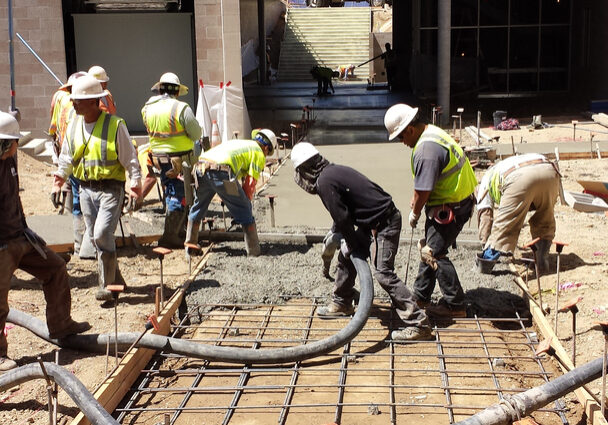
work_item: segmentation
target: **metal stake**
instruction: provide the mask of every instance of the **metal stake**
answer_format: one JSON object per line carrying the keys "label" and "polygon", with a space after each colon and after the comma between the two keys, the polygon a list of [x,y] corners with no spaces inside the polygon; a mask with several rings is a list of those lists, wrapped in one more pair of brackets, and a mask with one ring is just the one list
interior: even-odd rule
{"label": "metal stake", "polygon": [[569,301],[563,306],[559,310],[559,312],[564,312],[570,311],[572,314],[572,361],[574,366],[576,366],[576,314],[579,310],[576,304],[582,300],[582,297],[575,297]]}
{"label": "metal stake", "polygon": [[524,248],[530,248],[533,253],[535,270],[538,290],[539,301],[539,305],[543,314],[547,314],[546,313],[543,306],[542,297],[542,290],[540,280],[540,276],[537,258],[537,243],[541,238],[537,238],[532,241],[524,246]]}
{"label": "metal stake", "polygon": [[573,141],[576,141],[576,126],[578,123],[577,119],[572,121],[573,129]]}
{"label": "metal stake", "polygon": [[40,356],[38,355],[37,360],[40,366],[47,384],[48,405],[49,411],[49,423],[54,425],[53,418],[53,403],[54,405],[53,396],[53,384],[45,369],[44,364]]}
{"label": "metal stake", "polygon": [[[172,252],[172,250],[167,248],[161,247],[153,248],[153,252],[157,254],[160,262],[160,301],[161,311],[164,307],[164,282],[163,263],[164,257]],[[187,252],[187,247],[186,250]]]}
{"label": "metal stake", "polygon": [[274,201],[275,195],[267,195],[266,197],[268,198],[270,205],[270,213],[271,227],[275,228],[275,218]]}
{"label": "metal stake", "polygon": [[108,285],[107,288],[112,294],[114,299],[114,317],[115,339],[114,347],[115,349],[115,365],[118,366],[118,337],[117,339],[118,331],[118,326],[117,309],[119,294],[124,291],[124,285]]}
{"label": "metal stake", "polygon": [[556,246],[557,257],[556,276],[556,294],[555,311],[555,315],[554,332],[557,338],[558,334],[558,325],[559,303],[560,279],[560,255],[564,247],[568,244],[564,243],[555,241],[553,242]]}

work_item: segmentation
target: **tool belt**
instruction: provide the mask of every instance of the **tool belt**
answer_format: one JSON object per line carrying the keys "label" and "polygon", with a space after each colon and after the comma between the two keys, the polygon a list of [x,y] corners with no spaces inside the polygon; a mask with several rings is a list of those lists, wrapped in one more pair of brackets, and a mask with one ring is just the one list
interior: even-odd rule
{"label": "tool belt", "polygon": [[177,178],[181,174],[182,170],[182,161],[190,162],[190,158],[192,151],[184,151],[186,152],[164,153],[154,153],[153,151],[151,155],[152,163],[156,169],[163,171],[163,165],[169,165],[172,167],[166,171],[165,174],[168,178],[173,179]]}
{"label": "tool belt", "polygon": [[217,163],[206,160],[200,160],[198,163],[198,168],[202,176],[206,171],[212,170],[210,171],[224,171],[229,173],[233,172],[230,166],[226,164],[217,164]]}

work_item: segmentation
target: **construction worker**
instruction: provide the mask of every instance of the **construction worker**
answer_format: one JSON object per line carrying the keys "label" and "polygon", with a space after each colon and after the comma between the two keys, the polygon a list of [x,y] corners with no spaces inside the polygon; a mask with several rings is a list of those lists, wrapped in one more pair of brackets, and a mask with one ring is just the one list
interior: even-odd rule
{"label": "construction worker", "polygon": [[548,254],[556,229],[554,213],[554,206],[560,191],[560,175],[553,163],[541,154],[532,153],[506,158],[487,170],[482,179],[477,192],[479,197],[477,206],[479,225],[479,237],[484,246],[483,258],[495,260],[502,254],[512,254],[516,246],[519,234],[529,211],[534,212],[529,221],[532,239],[539,237],[537,256],[540,272],[548,272]]}
{"label": "construction worker", "polygon": [[310,70],[312,77],[316,80],[318,84],[317,95],[321,96],[330,94],[328,88],[330,88],[333,94],[335,91],[331,80],[333,76],[338,78],[339,74],[337,71],[333,71],[331,68],[318,66],[313,66]]}
{"label": "construction worker", "polygon": [[96,248],[99,267],[99,288],[95,295],[97,300],[102,301],[112,300],[112,293],[105,287],[115,283],[124,284],[118,265],[114,234],[122,211],[125,188],[125,170],[129,172],[130,184],[130,196],[136,199],[141,195],[141,172],[136,150],[132,144],[126,125],[121,118],[101,111],[98,101],[107,93],[93,76],[87,75],[76,80],[73,84],[71,98],[78,116],[69,123],[53,185],[52,193],[57,193],[68,176],[72,174],[81,181],[80,190],[81,205],[88,233]]}
{"label": "construction worker", "polygon": [[389,294],[393,306],[402,322],[403,329],[392,331],[391,336],[392,340],[402,341],[425,340],[431,338],[431,332],[425,312],[418,307],[411,293],[404,282],[400,280],[394,271],[394,264],[399,242],[402,220],[400,212],[395,206],[390,195],[379,186],[357,171],[349,167],[329,163],[311,143],[301,142],[294,146],[291,156],[295,172],[294,181],[308,193],[318,195],[334,221],[332,230],[340,232],[343,237],[339,254],[332,301],[329,305],[317,309],[317,314],[320,318],[327,319],[352,315],[354,311],[353,302],[356,271],[349,257],[351,252],[370,253],[375,277],[384,290]]}
{"label": "construction worker", "polygon": [[[60,154],[67,127],[69,123],[76,115],[70,95],[72,86],[75,80],[87,74],[82,70],[71,75],[68,79],[67,83],[61,86],[59,90],[53,96],[51,107],[51,121],[48,133],[53,139],[54,150],[58,159]],[[86,233],[86,227],[80,206],[79,189],[79,181],[71,174],[68,179],[67,190],[71,191],[71,206],[73,221],[74,245],[74,254],[78,255],[80,259],[95,259],[96,255],[96,251],[89,238],[82,238]],[[55,209],[59,207],[61,203],[55,196],[52,200]]]}
{"label": "construction worker", "polygon": [[355,65],[349,64],[345,64],[347,65],[341,65],[335,70],[339,73],[338,77],[344,81],[348,80],[349,76],[354,79],[354,75]]}
{"label": "construction worker", "polygon": [[9,308],[8,295],[14,270],[20,269],[32,275],[41,281],[46,303],[46,319],[50,338],[60,339],[70,335],[84,332],[92,327],[86,322],[76,322],[71,317],[71,297],[65,261],[46,246],[45,241],[28,227],[19,195],[19,183],[16,158],[20,130],[18,120],[10,113],[0,112],[0,187],[0,373],[17,367],[17,363],[7,357],[7,337],[4,331]]}
{"label": "construction worker", "polygon": [[[263,129],[253,133],[254,140],[242,140],[234,139],[216,146],[204,152],[200,156],[196,174],[198,182],[196,197],[188,218],[186,238],[186,243],[197,244],[200,224],[213,197],[217,194],[231,213],[235,221],[243,226],[247,256],[257,256],[261,253],[255,220],[253,216],[251,201],[255,193],[257,181],[264,169],[267,156],[273,155],[277,140],[276,135],[270,129]],[[238,182],[243,179],[242,185]]]}
{"label": "construction worker", "polygon": [[94,77],[101,83],[102,89],[106,90],[108,94],[100,99],[100,109],[105,112],[114,115],[116,114],[116,106],[113,97],[111,93],[107,88],[109,78],[104,68],[98,65],[94,65],[88,70],[88,74]]}
{"label": "construction worker", "polygon": [[[414,178],[414,192],[410,206],[409,223],[413,232],[425,206],[425,239],[420,241],[419,246],[422,260],[419,265],[419,272],[414,284],[414,294],[419,305],[426,307],[428,314],[443,317],[466,317],[466,307],[464,303],[464,293],[455,268],[447,256],[449,247],[455,244],[457,237],[464,225],[470,218],[474,203],[473,193],[477,183],[473,170],[461,147],[443,130],[433,125],[424,123],[418,116],[418,109],[405,104],[397,104],[388,109],[385,115],[384,122],[389,134],[389,140],[398,139],[405,145],[412,148],[411,159],[411,167]],[[436,305],[430,305],[432,294],[437,280],[444,298]]]}
{"label": "construction worker", "polygon": [[395,51],[391,48],[391,44],[387,42],[385,45],[385,52],[380,56],[384,61],[384,65],[386,74],[388,90],[393,91],[394,79],[397,69],[397,59]]}
{"label": "construction worker", "polygon": [[168,72],[161,76],[159,81],[151,88],[159,93],[148,100],[142,109],[143,120],[148,132],[154,165],[160,172],[161,181],[165,191],[166,213],[163,235],[157,244],[170,248],[183,248],[183,228],[186,218],[186,203],[184,182],[179,177],[182,172],[182,163],[195,164],[197,159],[193,151],[195,144],[201,137],[202,131],[193,111],[187,103],[178,101],[177,97],[187,94],[188,88],[180,83],[179,78],[174,73]]}

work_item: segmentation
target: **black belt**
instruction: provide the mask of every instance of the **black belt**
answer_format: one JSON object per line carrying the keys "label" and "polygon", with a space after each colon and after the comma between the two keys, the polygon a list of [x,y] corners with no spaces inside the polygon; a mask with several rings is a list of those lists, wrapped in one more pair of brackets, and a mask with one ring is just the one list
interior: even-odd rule
{"label": "black belt", "polygon": [[453,209],[458,209],[462,207],[466,206],[471,202],[473,202],[474,198],[474,194],[471,194],[471,195],[464,199],[458,202],[452,203],[448,203],[432,206],[434,207],[444,205],[449,207]]}
{"label": "black belt", "polygon": [[391,205],[382,213],[380,217],[375,223],[370,226],[373,229],[379,229],[385,227],[385,226],[392,217],[399,211],[394,204],[395,203],[391,203]]}
{"label": "black belt", "polygon": [[189,151],[175,152],[169,152],[161,153],[163,152],[156,153],[152,152],[152,156],[155,157],[176,157],[187,156],[191,154],[193,150],[187,150]]}
{"label": "black belt", "polygon": [[93,189],[104,189],[119,186],[124,187],[125,182],[113,179],[106,179],[102,180],[81,180],[80,183],[81,186]]}

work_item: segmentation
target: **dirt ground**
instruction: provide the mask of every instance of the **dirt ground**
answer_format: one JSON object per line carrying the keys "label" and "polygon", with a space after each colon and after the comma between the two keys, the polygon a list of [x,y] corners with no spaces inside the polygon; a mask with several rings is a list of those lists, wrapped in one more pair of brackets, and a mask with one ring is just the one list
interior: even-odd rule
{"label": "dirt ground", "polygon": [[[606,242],[608,219],[605,214],[587,214],[578,212],[567,206],[558,205],[556,209],[557,231],[556,240],[569,243],[561,257],[560,282],[565,288],[560,299],[566,300],[576,296],[582,297],[577,318],[577,364],[582,364],[601,355],[603,339],[599,331],[593,329],[594,322],[608,320],[608,301],[606,285],[608,278],[608,246]],[[153,311],[154,289],[159,281],[159,263],[151,253],[152,247],[146,247],[146,254],[141,254],[131,248],[119,249],[119,261],[122,272],[130,286],[129,292],[122,297],[118,309],[119,330],[124,331],[142,331],[146,317]],[[72,290],[72,310],[75,320],[87,320],[92,323],[94,332],[113,332],[113,308],[101,305],[93,298],[97,282],[95,261],[73,258],[68,265]],[[47,424],[48,420],[46,390],[41,380],[24,384],[7,393],[0,394],[0,423],[23,424]],[[19,152],[19,171],[22,189],[21,196],[26,215],[42,215],[55,213],[48,196],[51,185],[51,168]],[[42,341],[23,329],[8,327],[9,355],[21,365],[32,363],[39,355],[46,361],[53,361],[55,347]],[[91,390],[104,379],[106,366],[105,357],[61,349],[60,364],[69,369]],[[18,272],[9,293],[9,305],[43,319],[45,304],[38,282],[22,272]],[[561,162],[564,189],[575,192],[583,191],[576,179],[607,181],[608,159],[565,161]],[[473,249],[456,251],[470,253],[460,260],[459,272],[471,304],[471,312],[489,314],[511,306],[511,301],[496,300],[494,305],[481,302],[484,298],[479,283],[474,281],[473,260],[469,256]],[[173,289],[187,278],[188,266],[182,251],[171,253],[165,263],[165,283]],[[59,418],[66,422],[77,414],[77,410],[64,392],[59,393]],[[556,272],[541,278],[544,301],[553,308]],[[245,294],[257,302],[271,302],[270,298],[260,298],[260,288],[248,286],[244,281],[238,284],[243,287],[233,295],[240,298]],[[559,319],[560,339],[569,351],[571,346],[569,314],[562,314]],[[265,264],[268,276],[281,276],[280,272],[291,260],[282,256]],[[241,244],[224,244],[219,249],[220,256],[228,257],[241,256],[245,253]],[[331,282],[322,282],[307,295],[327,296],[331,289]],[[544,139],[565,140],[573,130],[564,128],[562,133],[545,133]],[[298,286],[290,280],[273,293],[294,293]],[[509,286],[509,294],[519,294],[509,282],[492,281],[488,285]],[[142,214],[159,214],[158,204],[150,203]],[[467,227],[463,235],[469,240],[475,240],[475,230]],[[528,229],[524,228],[519,239],[522,244],[530,239]],[[407,246],[400,249],[399,264],[404,264]],[[556,264],[556,257],[552,250],[551,263],[553,270]],[[599,394],[599,383],[595,382],[590,386]],[[319,252],[319,245],[304,249]],[[415,272],[412,268],[409,273],[410,285]],[[405,266],[400,266],[397,271],[403,276]],[[191,292],[202,284],[200,279],[192,288]],[[267,254],[272,253],[274,248],[266,245]],[[153,191],[148,198],[156,197]],[[287,255],[302,254],[296,251]],[[288,268],[290,275],[296,274]],[[504,142],[511,142],[503,136]],[[214,302],[212,297],[206,302]]]}

